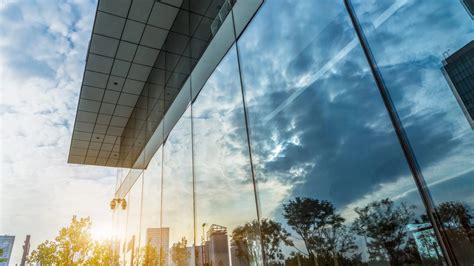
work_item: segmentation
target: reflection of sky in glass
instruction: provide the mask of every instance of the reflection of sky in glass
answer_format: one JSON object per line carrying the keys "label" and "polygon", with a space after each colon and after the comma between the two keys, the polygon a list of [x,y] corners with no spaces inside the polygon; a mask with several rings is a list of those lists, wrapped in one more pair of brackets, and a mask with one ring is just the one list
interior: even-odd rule
{"label": "reflection of sky in glass", "polygon": [[137,254],[139,246],[140,222],[141,208],[142,186],[142,174],[136,181],[131,189],[128,194],[127,203],[127,208],[126,239],[125,246],[125,250],[123,246],[119,247],[122,248],[125,255],[124,257],[127,264],[132,260],[132,249],[135,255]]}
{"label": "reflection of sky in glass", "polygon": [[[370,4],[359,0],[353,1],[357,12],[368,38],[371,49],[380,67],[384,79],[389,89],[418,161],[422,168],[425,179],[430,187],[435,202],[440,203],[449,200],[461,200],[474,207],[474,197],[472,193],[474,189],[474,135],[440,70],[444,52],[453,53],[471,41],[474,33],[473,21],[462,5],[460,1],[374,1]],[[402,7],[381,26],[373,30],[372,21],[392,2],[403,2]]]}
{"label": "reflection of sky in glass", "polygon": [[[295,236],[282,214],[282,204],[296,197],[308,197],[331,201],[349,225],[357,216],[353,209],[385,198],[414,205],[417,218],[425,212],[388,117],[342,2],[305,0],[299,1],[275,0],[265,2],[238,42],[246,102],[248,110],[250,135],[262,217],[279,221]],[[380,1],[357,1],[355,7],[414,149],[436,203],[451,200],[461,200],[473,206],[474,136],[440,70],[443,52],[450,48],[452,53],[468,42],[473,30],[472,23],[460,3],[404,0]],[[196,225],[193,224],[191,109],[187,110],[170,134],[164,147],[164,165],[162,227],[170,227],[170,246],[185,236],[190,247],[196,234],[196,244],[200,245],[203,223],[225,225],[229,236],[234,228],[256,218],[256,213],[243,112],[236,50],[233,46],[208,80],[193,105],[195,204]],[[146,172],[144,198],[144,227],[159,227],[159,192],[155,192],[156,202],[151,199],[152,191],[160,191],[160,149]],[[357,244],[365,260],[367,248],[359,237]],[[302,248],[301,240],[293,238],[298,248]],[[296,249],[285,248],[286,254]]]}
{"label": "reflection of sky in glass", "polygon": [[[373,201],[387,198],[416,205],[418,214],[423,213],[423,208],[414,183],[371,75],[342,2],[308,1],[274,1],[265,3],[238,42],[252,138],[252,149],[255,161],[263,217],[273,217],[285,224],[281,207],[282,203],[299,196],[330,200],[347,221],[351,222],[356,216],[354,208],[364,206]],[[376,18],[377,27],[381,27],[394,14],[399,11],[402,4],[392,4],[386,6]],[[305,10],[314,10],[316,14]]]}
{"label": "reflection of sky in glass", "polygon": [[[384,109],[359,48],[350,51],[336,62],[319,78],[306,85],[306,89],[280,112],[266,123],[262,123],[262,118],[266,117],[299,88],[300,81],[322,68],[354,39],[354,35],[341,4],[333,3],[321,8],[320,3],[304,1],[286,7],[285,1],[277,1],[269,5],[264,6],[238,43],[242,60],[244,86],[248,103],[252,134],[255,139],[253,144],[260,176],[259,189],[265,188],[265,183],[276,179],[282,184],[280,188],[296,195],[317,195],[322,198],[330,198],[339,206],[347,204],[381,188],[384,182],[395,182],[408,173]],[[299,9],[324,10],[324,15],[299,18],[293,16]],[[299,24],[308,26],[283,28],[271,27],[282,17],[288,25]],[[318,35],[308,35],[307,31],[318,32]]]}
{"label": "reflection of sky in glass", "polygon": [[218,66],[201,91],[193,106],[194,162],[196,222],[198,227],[196,231],[196,238],[200,245],[202,235],[201,224],[206,224],[204,230],[208,231],[210,224],[218,224],[226,227],[229,241],[233,230],[237,227],[257,219],[257,215],[246,133],[245,129],[243,108],[240,84],[238,73],[237,56],[234,46]]}
{"label": "reflection of sky in glass", "polygon": [[170,227],[169,238],[170,247],[174,243],[178,243],[182,237],[186,238],[188,245],[192,245],[194,241],[193,204],[192,164],[191,137],[191,129],[190,110],[189,107],[172,130],[168,137],[164,146],[163,163],[163,192],[162,227]]}
{"label": "reflection of sky in glass", "polygon": [[147,169],[144,173],[143,180],[143,191],[141,231],[140,232],[141,235],[140,242],[142,248],[146,245],[146,232],[147,228],[160,228],[161,194],[161,179],[162,171],[161,167],[162,149],[161,147],[156,153],[148,165]]}

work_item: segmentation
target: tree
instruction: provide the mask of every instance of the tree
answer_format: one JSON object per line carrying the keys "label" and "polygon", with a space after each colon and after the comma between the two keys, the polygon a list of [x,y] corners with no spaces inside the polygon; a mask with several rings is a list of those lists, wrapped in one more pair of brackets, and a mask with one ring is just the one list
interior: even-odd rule
{"label": "tree", "polygon": [[414,214],[413,210],[415,206],[408,206],[402,202],[397,208],[394,204],[394,202],[387,198],[379,201],[375,201],[362,208],[354,208],[358,216],[353,223],[352,230],[366,239],[370,258],[375,260],[384,259],[389,259],[394,265],[398,265],[403,260],[407,245],[407,239],[406,226],[413,221]]}
{"label": "tree", "polygon": [[144,246],[146,247],[142,247],[141,257],[142,265],[147,266],[158,265],[159,257],[158,251],[157,251],[155,247],[154,247],[149,243],[148,243]]}
{"label": "tree", "polygon": [[314,255],[324,259],[336,259],[340,257],[344,257],[346,253],[351,253],[356,251],[357,247],[354,243],[355,238],[350,230],[344,225],[345,219],[337,213],[335,208],[331,202],[325,200],[321,200],[310,198],[303,198],[297,197],[283,205],[283,215],[286,219],[288,224],[302,239],[310,259],[314,260]]}
{"label": "tree", "polygon": [[187,266],[189,265],[190,255],[192,255],[188,252],[187,245],[187,241],[185,237],[183,237],[178,243],[174,243],[171,248],[171,255],[172,261],[176,264],[174,265],[183,266]]}
{"label": "tree", "polygon": [[1,258],[2,256],[3,257],[4,249],[2,248],[0,248],[0,256],[0,262],[6,262],[6,259],[4,258]]}
{"label": "tree", "polygon": [[114,250],[116,242],[110,240],[102,242],[92,242],[90,230],[92,224],[89,217],[85,218],[78,218],[74,215],[70,225],[61,229],[54,241],[47,240],[42,243],[34,250],[28,258],[28,263],[39,263],[43,265],[117,265],[119,261],[118,255]]}
{"label": "tree", "polygon": [[105,240],[101,242],[96,240],[93,244],[89,258],[85,262],[86,265],[119,265],[119,255],[114,249],[116,246],[116,241],[110,240]]}
{"label": "tree", "polygon": [[269,265],[276,264],[280,261],[284,260],[284,256],[281,249],[282,245],[293,246],[293,242],[289,239],[290,235],[281,225],[281,224],[270,219],[264,219],[259,223],[256,219],[234,229],[232,235],[231,245],[236,247],[237,257],[244,259],[246,259],[247,265],[254,261],[257,255],[258,249],[252,248],[250,247],[251,243],[262,243],[265,254]]}
{"label": "tree", "polygon": [[471,222],[470,222],[473,217],[470,212],[470,209],[466,203],[457,201],[451,201],[445,202],[440,204],[436,209],[438,213],[439,217],[441,221],[446,227],[451,228],[458,228],[466,230],[468,233],[471,228]]}
{"label": "tree", "polygon": [[38,247],[34,250],[32,252],[28,257],[27,261],[29,262],[27,263],[38,263],[45,266],[54,265],[59,264],[59,257],[57,253],[57,244],[54,242],[47,240],[42,243],[38,245]]}
{"label": "tree", "polygon": [[88,253],[91,247],[91,237],[90,232],[91,222],[89,217],[85,218],[77,218],[77,216],[73,216],[71,223],[68,227],[64,227],[59,231],[59,235],[55,238],[58,248],[59,262],[63,265],[67,265],[82,264]]}
{"label": "tree", "polygon": [[[471,221],[473,218],[470,207],[465,202],[457,201],[448,201],[440,204],[436,207],[436,211],[439,221],[442,225],[444,232],[450,240],[453,249],[460,253],[465,252],[470,253],[474,246],[474,241],[472,240],[474,236],[474,229],[473,231]],[[427,215],[422,215],[421,218],[423,222],[429,222]],[[468,264],[470,262],[464,262]]]}

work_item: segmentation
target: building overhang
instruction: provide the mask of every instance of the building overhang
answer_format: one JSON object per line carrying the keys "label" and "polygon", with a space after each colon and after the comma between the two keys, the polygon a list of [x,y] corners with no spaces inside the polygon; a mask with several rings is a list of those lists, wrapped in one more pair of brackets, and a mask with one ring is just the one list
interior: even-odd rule
{"label": "building overhang", "polygon": [[[99,0],[87,56],[68,160],[69,163],[141,169],[145,169],[149,161],[185,110],[232,44],[261,4],[261,0],[204,0],[200,1],[182,0]],[[234,20],[233,16],[228,15],[232,8],[239,13],[239,18]]]}

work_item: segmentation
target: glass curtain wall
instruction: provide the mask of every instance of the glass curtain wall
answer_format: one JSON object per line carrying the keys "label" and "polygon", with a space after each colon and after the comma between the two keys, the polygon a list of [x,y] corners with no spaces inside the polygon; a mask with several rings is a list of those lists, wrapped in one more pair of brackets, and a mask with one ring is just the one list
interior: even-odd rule
{"label": "glass curtain wall", "polygon": [[194,246],[193,185],[192,162],[191,115],[189,107],[172,130],[163,147],[163,165],[162,216],[161,220],[162,236],[162,245],[169,248],[163,254],[161,259],[166,261],[167,265],[194,265]]}
{"label": "glass curtain wall", "polygon": [[[442,252],[343,1],[273,0],[264,2],[244,32],[230,49],[201,88],[189,81],[183,89],[195,97],[128,194],[127,211],[115,214],[120,236],[121,262],[128,266],[133,261],[137,265],[446,265]],[[472,19],[460,1],[352,1],[379,68],[396,106],[444,227],[444,235],[460,265],[472,265],[473,221],[472,210],[474,136],[445,69],[449,58],[472,40]],[[132,236],[139,236],[135,251],[139,254],[132,260],[128,244]],[[466,67],[460,69],[457,74],[470,77]],[[238,23],[230,25],[238,31]]]}
{"label": "glass curtain wall", "polygon": [[[264,232],[266,257],[269,264],[303,265],[400,264],[442,263],[443,259],[429,222],[425,218],[425,210],[382,101],[342,1],[298,1],[277,0],[265,2],[257,15],[237,42],[249,121],[250,138],[262,213],[262,232]],[[277,225],[266,230],[265,220]]]}
{"label": "glass curtain wall", "polygon": [[207,81],[193,105],[193,126],[195,197],[196,213],[195,211],[197,246],[200,260],[196,265],[254,265],[262,265],[259,226],[257,215],[253,180],[250,165],[249,150],[247,138],[236,50],[233,46]]}
{"label": "glass curtain wall", "polygon": [[[159,265],[160,252],[162,255],[167,248],[163,247],[161,239],[163,234],[161,228],[161,203],[162,173],[162,148],[160,148],[149,164],[143,178],[143,187],[142,210],[141,215],[142,219],[140,227],[140,265]],[[163,260],[160,265],[164,265]]]}
{"label": "glass curtain wall", "polygon": [[124,265],[138,265],[139,258],[140,242],[140,231],[141,209],[143,181],[143,175],[140,175],[126,197],[127,201],[127,212],[126,217],[127,217],[125,229],[125,240],[121,248],[122,248],[123,256],[122,256]]}
{"label": "glass curtain wall", "polygon": [[474,206],[474,127],[470,122],[474,116],[474,25],[471,11],[464,6],[462,1],[441,0],[437,1],[369,1],[352,0],[353,5],[367,39],[370,48],[410,143],[432,199],[436,206],[436,211],[450,247],[460,265],[474,265],[474,238],[472,210]]}

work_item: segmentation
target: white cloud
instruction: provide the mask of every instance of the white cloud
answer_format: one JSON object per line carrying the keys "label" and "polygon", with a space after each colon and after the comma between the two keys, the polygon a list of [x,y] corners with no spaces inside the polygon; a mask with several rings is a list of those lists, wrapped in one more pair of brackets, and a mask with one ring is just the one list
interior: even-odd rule
{"label": "white cloud", "polygon": [[67,225],[74,214],[91,217],[95,227],[105,228],[111,224],[112,216],[108,209],[108,203],[113,193],[115,178],[115,170],[96,167],[71,165],[67,164],[67,157],[84,64],[84,60],[92,26],[96,5],[94,1],[75,1],[52,1],[5,1],[0,6],[0,56],[1,72],[0,85],[1,89],[0,106],[1,158],[0,215],[0,233],[16,235],[16,241],[13,252],[12,263],[19,263],[22,251],[22,242],[27,234],[32,234],[32,248],[42,241],[53,238],[61,227]]}

